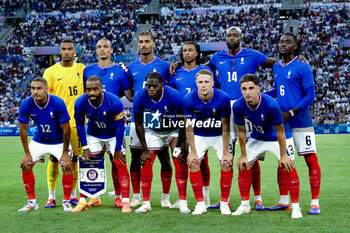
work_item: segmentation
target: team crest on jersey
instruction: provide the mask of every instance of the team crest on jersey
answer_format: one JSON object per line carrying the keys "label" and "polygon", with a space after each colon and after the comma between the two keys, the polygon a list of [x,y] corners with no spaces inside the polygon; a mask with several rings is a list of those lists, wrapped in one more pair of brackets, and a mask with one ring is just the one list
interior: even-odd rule
{"label": "team crest on jersey", "polygon": [[111,73],[110,77],[108,78],[113,79],[114,73]]}
{"label": "team crest on jersey", "polygon": [[54,115],[52,111],[50,111],[50,117],[53,118],[54,118]]}
{"label": "team crest on jersey", "polygon": [[157,72],[156,67],[155,69],[154,67],[153,72]]}
{"label": "team crest on jersey", "polygon": [[213,111],[213,115],[214,114],[216,113],[216,109],[214,107],[212,111]]}
{"label": "team crest on jersey", "polygon": [[289,80],[291,73],[291,71],[289,71],[287,77]]}
{"label": "team crest on jersey", "polygon": [[103,114],[106,118],[107,113],[106,115],[106,110],[105,112],[104,110]]}
{"label": "team crest on jersey", "polygon": [[241,64],[244,64],[244,58],[242,56],[241,61],[240,65]]}
{"label": "team crest on jersey", "polygon": [[167,106],[164,106],[164,109],[167,113],[168,109]]}
{"label": "team crest on jersey", "polygon": [[265,114],[261,113],[261,120],[264,121],[265,120],[264,115]]}
{"label": "team crest on jersey", "polygon": [[97,179],[98,177],[98,172],[96,170],[92,169],[91,169],[87,171],[87,178],[91,181],[93,181]]}

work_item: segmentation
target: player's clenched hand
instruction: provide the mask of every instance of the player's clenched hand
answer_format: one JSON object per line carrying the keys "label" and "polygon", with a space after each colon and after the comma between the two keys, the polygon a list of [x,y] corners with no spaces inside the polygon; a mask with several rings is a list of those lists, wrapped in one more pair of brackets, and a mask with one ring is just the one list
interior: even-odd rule
{"label": "player's clenched hand", "polygon": [[123,154],[122,151],[115,151],[114,154],[114,159],[118,159],[121,163],[123,165],[125,164],[126,160],[126,155]]}
{"label": "player's clenched hand", "polygon": [[22,168],[24,171],[28,171],[28,166],[32,166],[33,164],[33,162],[31,154],[24,154],[24,155],[20,163],[21,170]]}
{"label": "player's clenched hand", "polygon": [[68,153],[63,153],[60,160],[61,160],[62,164],[62,170],[65,171],[71,171],[72,169],[72,162],[70,157]]}
{"label": "player's clenched hand", "polygon": [[193,151],[191,151],[188,156],[187,159],[187,163],[189,168],[193,162],[200,162],[198,161],[198,157],[197,153],[196,153]]}
{"label": "player's clenched hand", "polygon": [[238,159],[237,163],[237,167],[240,172],[242,172],[242,170],[247,169],[248,163],[247,157],[246,156],[242,156]]}
{"label": "player's clenched hand", "polygon": [[224,163],[228,162],[231,167],[233,164],[233,158],[232,153],[231,155],[228,151],[228,153],[224,153],[221,160],[221,165],[224,166]]}
{"label": "player's clenched hand", "polygon": [[279,162],[279,166],[280,166],[285,169],[289,171],[290,173],[294,168],[294,167],[293,163],[290,158],[286,155],[287,156],[281,156],[281,158]]}
{"label": "player's clenched hand", "polygon": [[91,153],[89,148],[83,150],[83,154],[82,157],[83,161],[89,161],[89,157],[91,157]]}
{"label": "player's clenched hand", "polygon": [[180,65],[181,64],[177,62],[172,64],[171,64],[169,68],[169,71],[171,75],[175,75],[178,73],[175,72],[176,70]]}
{"label": "player's clenched hand", "polygon": [[151,153],[147,150],[143,150],[142,155],[141,153],[140,164],[141,168],[143,168],[144,164],[144,163],[146,160],[150,160],[150,164],[152,162],[151,157]]}

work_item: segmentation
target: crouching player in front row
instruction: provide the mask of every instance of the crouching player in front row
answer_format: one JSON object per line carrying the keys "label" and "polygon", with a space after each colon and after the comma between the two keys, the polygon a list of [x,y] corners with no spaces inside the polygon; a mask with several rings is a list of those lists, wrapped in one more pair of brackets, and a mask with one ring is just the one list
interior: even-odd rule
{"label": "crouching player in front row", "polygon": [[[62,181],[64,193],[63,207],[64,211],[69,212],[71,211],[70,197],[73,183],[72,164],[69,153],[73,153],[69,149],[70,133],[69,116],[64,101],[60,98],[54,95],[48,94],[48,85],[46,80],[42,78],[34,78],[31,83],[31,92],[32,96],[26,99],[21,103],[19,120],[20,136],[24,150],[24,155],[19,166],[22,168],[22,176],[26,191],[29,199],[26,205],[17,211],[24,212],[38,209],[35,193],[35,178],[32,169],[36,162],[44,162],[44,158],[46,154],[52,154],[61,164],[63,172]],[[27,131],[30,119],[34,121],[37,126],[37,131],[28,146],[28,138]]]}
{"label": "crouching player in front row", "polygon": [[[142,146],[142,152],[140,160],[141,170],[141,185],[143,197],[143,203],[141,207],[135,210],[136,213],[143,213],[151,211],[150,195],[153,176],[152,166],[156,153],[162,165],[170,166],[170,158],[168,154],[166,157],[164,153],[160,153],[165,145],[169,143],[173,152],[175,141],[171,139],[178,137],[181,139],[177,141],[176,146],[180,147],[182,142],[184,142],[184,131],[183,129],[179,131],[178,126],[175,126],[171,123],[177,124],[179,121],[178,116],[182,117],[182,99],[179,93],[169,86],[164,86],[163,78],[159,72],[149,72],[145,79],[145,87],[136,93],[134,99],[134,111],[136,130],[139,140]],[[180,211],[190,212],[185,202],[186,205],[180,207]],[[169,199],[169,195],[165,197],[163,193],[162,201],[164,198]],[[165,120],[170,120],[171,122]]]}
{"label": "crouching player in front row", "polygon": [[[126,213],[131,212],[129,201],[130,183],[129,173],[126,164],[126,156],[125,147],[123,146],[124,136],[124,106],[118,97],[111,93],[103,91],[103,87],[101,79],[97,76],[90,76],[86,82],[86,93],[77,99],[75,103],[75,118],[79,137],[83,147],[83,160],[86,161],[91,157],[104,156],[104,145],[106,150],[114,156],[114,162],[118,171],[118,178],[122,194],[122,212]],[[77,206],[71,212],[79,212],[88,209],[88,204],[86,202],[86,196],[80,193],[80,200]],[[85,116],[88,118],[88,123],[87,136],[84,128]],[[101,201],[99,199],[94,201],[94,206],[102,205]]]}
{"label": "crouching player in front row", "polygon": [[206,151],[212,147],[216,152],[221,164],[221,178],[220,182],[221,192],[221,199],[220,206],[221,214],[227,215],[231,213],[228,202],[231,187],[233,172],[232,166],[233,162],[233,157],[229,152],[229,132],[230,102],[228,95],[222,91],[214,88],[213,74],[210,70],[203,69],[196,74],[196,84],[199,90],[194,90],[187,94],[184,99],[184,112],[186,119],[186,133],[190,147],[190,151],[187,159],[190,172],[190,180],[197,203],[195,210],[191,213],[197,216],[206,212],[206,208],[203,196],[203,185],[200,168],[200,161],[204,158]]}
{"label": "crouching player in front row", "polygon": [[[299,205],[299,178],[293,164],[295,151],[292,135],[288,125],[283,126],[283,117],[277,101],[270,97],[260,93],[260,87],[259,80],[254,74],[247,74],[242,77],[240,81],[241,90],[243,96],[234,103],[233,110],[235,117],[234,121],[237,126],[241,151],[241,156],[238,160],[237,165],[239,170],[238,181],[241,197],[241,204],[238,208],[232,215],[238,215],[247,214],[251,212],[249,204],[249,200],[251,181],[251,168],[257,159],[264,156],[266,152],[270,152],[276,155],[279,161],[279,167],[282,167],[284,174],[287,179],[283,182],[288,186],[292,202],[292,218],[301,218],[302,216]],[[253,127],[253,131],[250,137],[246,143],[246,135],[244,127],[245,123],[245,118],[252,122]]]}

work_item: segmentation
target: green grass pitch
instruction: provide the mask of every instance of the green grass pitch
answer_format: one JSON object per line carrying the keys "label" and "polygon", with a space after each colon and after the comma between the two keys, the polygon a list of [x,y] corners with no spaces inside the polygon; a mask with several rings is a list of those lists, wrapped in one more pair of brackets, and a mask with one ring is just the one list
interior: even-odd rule
{"label": "green grass pitch", "polygon": [[[19,164],[23,154],[23,150],[19,137],[0,137],[0,162],[1,166],[0,179],[1,200],[0,207],[1,225],[0,232],[350,232],[350,204],[350,181],[349,177],[350,153],[350,135],[316,135],[318,156],[322,172],[322,177],[320,198],[321,216],[308,216],[309,204],[311,198],[307,167],[302,157],[296,158],[296,167],[301,181],[300,202],[304,218],[298,219],[290,219],[291,211],[275,212],[258,212],[253,210],[251,215],[237,216],[222,216],[219,210],[210,210],[201,216],[183,215],[174,209],[165,209],[160,207],[161,187],[159,163],[157,159],[154,168],[154,177],[151,195],[152,211],[144,214],[137,214],[133,212],[129,214],[123,214],[113,206],[113,198],[104,193],[101,198],[104,206],[91,208],[87,211],[79,213],[65,213],[62,209],[61,202],[63,194],[61,182],[61,170],[57,190],[57,198],[58,206],[54,209],[45,209],[44,206],[48,196],[46,178],[46,164],[37,164],[34,169],[36,181],[36,193],[39,206],[39,210],[26,213],[16,212],[27,202],[27,196],[24,189]],[[267,154],[265,161],[261,162],[262,182],[262,195],[264,206],[270,206],[277,202],[279,196],[276,175],[277,159],[271,154]],[[209,158],[211,173],[210,197],[212,204],[219,200],[220,196],[219,184],[220,168],[216,156],[210,150]],[[237,182],[237,170],[235,166],[233,182],[230,199],[232,204],[231,210],[234,211],[240,203],[240,199]],[[195,204],[193,192],[188,181],[188,198],[189,208],[193,211]],[[173,182],[171,187],[170,198],[172,203],[179,198],[173,174]],[[107,192],[112,190],[109,159],[107,160],[108,188]],[[235,154],[240,155],[237,145]],[[128,162],[130,165],[130,154],[128,150]],[[251,201],[253,196],[251,191]]]}

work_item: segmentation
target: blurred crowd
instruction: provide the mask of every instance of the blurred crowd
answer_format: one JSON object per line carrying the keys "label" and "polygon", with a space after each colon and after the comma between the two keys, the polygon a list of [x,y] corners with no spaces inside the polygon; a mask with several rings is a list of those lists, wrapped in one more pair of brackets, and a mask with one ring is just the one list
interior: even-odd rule
{"label": "blurred crowd", "polygon": [[[114,47],[114,55],[120,55],[128,53],[127,49],[137,29],[137,12],[142,10],[151,1],[147,0],[127,1],[123,0],[89,1],[82,0],[20,1],[12,1],[0,0],[2,6],[8,5],[1,9],[4,16],[5,12],[11,12],[11,6],[25,6],[32,10],[0,47],[0,56],[19,56],[24,57],[26,48],[38,46],[53,46],[57,47],[62,39],[68,37],[74,38],[79,47],[83,50],[85,56],[94,57],[95,45],[98,40],[105,37],[111,40]],[[159,20],[154,23],[152,30],[156,39],[156,53],[163,58],[178,54],[181,44],[185,41],[193,40],[202,43],[223,43],[225,36],[225,30],[231,26],[239,26],[243,32],[243,47],[254,49],[262,52],[270,57],[278,58],[277,43],[284,29],[283,21],[279,20],[277,13],[278,9],[268,3],[277,3],[281,1],[263,0],[239,0],[235,1],[221,0],[208,1],[186,0],[161,0],[162,6],[166,8]],[[313,69],[316,86],[316,96],[315,101],[311,108],[314,124],[345,123],[350,122],[350,50],[342,49],[341,42],[344,38],[350,38],[349,5],[343,4],[338,4],[331,6],[307,5],[303,10],[303,14],[299,21],[299,37],[304,55]],[[34,67],[25,63],[18,63],[18,58],[10,62],[0,66],[0,105],[1,109],[0,126],[15,124],[18,116],[18,108],[22,99],[29,94],[22,90],[18,91],[24,81],[34,77]],[[262,82],[263,91],[271,90],[273,82],[272,70],[259,70],[258,74]],[[208,7],[210,6],[226,6],[220,9],[195,10],[196,7]],[[203,55],[203,61],[207,61],[211,57]],[[252,4],[266,4],[258,8]]]}

